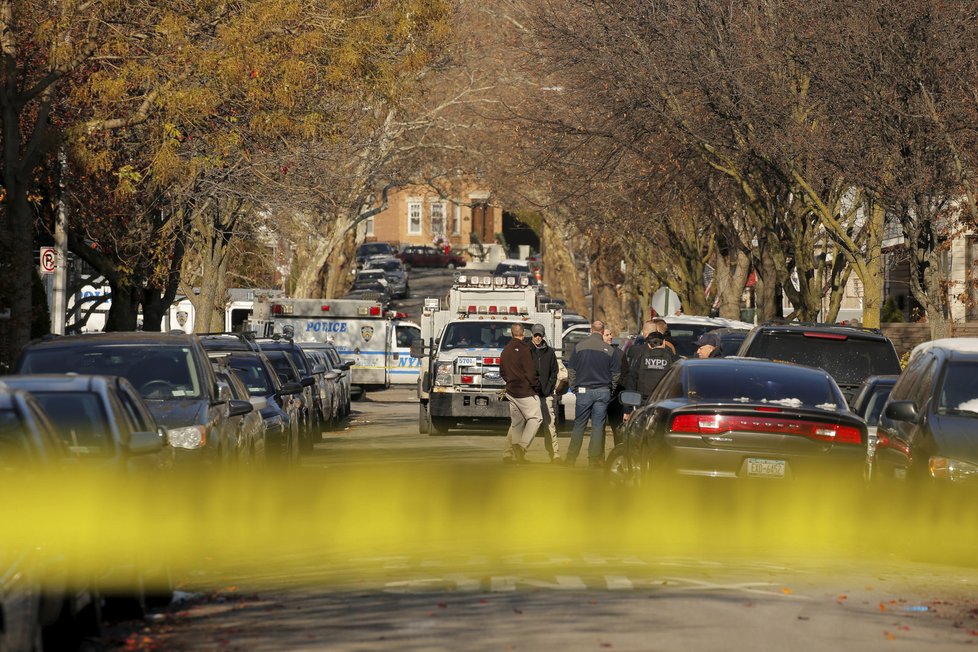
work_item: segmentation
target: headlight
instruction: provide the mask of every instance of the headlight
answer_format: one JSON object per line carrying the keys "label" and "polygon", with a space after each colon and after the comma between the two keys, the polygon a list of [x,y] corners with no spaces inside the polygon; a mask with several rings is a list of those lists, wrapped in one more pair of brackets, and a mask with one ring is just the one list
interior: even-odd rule
{"label": "headlight", "polygon": [[442,386],[450,386],[452,383],[452,365],[451,361],[446,363],[436,363],[435,381],[435,385]]}
{"label": "headlight", "polygon": [[936,456],[929,459],[929,470],[932,477],[936,479],[959,481],[974,479],[978,474],[978,465],[949,458]]}
{"label": "headlight", "polygon": [[197,449],[203,447],[206,442],[206,426],[193,426],[168,429],[168,436],[170,445],[177,448],[192,449]]}

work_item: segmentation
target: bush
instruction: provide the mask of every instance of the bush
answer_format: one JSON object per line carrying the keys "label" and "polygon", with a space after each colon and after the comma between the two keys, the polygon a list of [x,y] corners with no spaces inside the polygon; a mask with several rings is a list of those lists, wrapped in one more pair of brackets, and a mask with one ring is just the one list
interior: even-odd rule
{"label": "bush", "polygon": [[885,323],[900,323],[905,321],[902,311],[900,310],[894,297],[892,295],[887,297],[881,311],[881,321]]}

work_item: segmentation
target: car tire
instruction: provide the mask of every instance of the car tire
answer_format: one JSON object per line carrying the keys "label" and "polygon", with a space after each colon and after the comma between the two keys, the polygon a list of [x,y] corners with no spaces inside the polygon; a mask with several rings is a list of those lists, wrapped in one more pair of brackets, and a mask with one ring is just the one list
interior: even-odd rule
{"label": "car tire", "polygon": [[429,415],[428,424],[428,433],[430,436],[445,435],[448,431],[448,423],[444,418],[438,417],[433,417]]}
{"label": "car tire", "polygon": [[457,268],[456,267],[455,263],[451,262],[449,262],[446,266],[447,269],[450,270],[454,270]]}
{"label": "car tire", "polygon": [[423,435],[429,433],[430,424],[425,403],[421,403],[419,406],[419,433]]}

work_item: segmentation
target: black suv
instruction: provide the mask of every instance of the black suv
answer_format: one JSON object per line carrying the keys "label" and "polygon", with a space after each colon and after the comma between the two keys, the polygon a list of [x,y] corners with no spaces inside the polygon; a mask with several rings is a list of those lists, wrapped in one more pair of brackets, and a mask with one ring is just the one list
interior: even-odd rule
{"label": "black suv", "polygon": [[168,429],[168,440],[175,450],[177,464],[192,462],[213,462],[230,463],[234,458],[233,433],[229,417],[251,411],[251,404],[229,405],[230,389],[218,382],[206,353],[196,336],[179,333],[117,332],[54,337],[33,342],[22,350],[14,372],[21,374],[56,373],[120,376],[129,380],[139,393],[157,421]]}
{"label": "black suv", "polygon": [[739,356],[785,361],[820,368],[829,373],[837,383],[850,404],[863,381],[871,375],[900,374],[899,358],[891,341],[877,330],[829,325],[793,323],[781,324],[768,323],[756,327],[750,332],[738,351]]}

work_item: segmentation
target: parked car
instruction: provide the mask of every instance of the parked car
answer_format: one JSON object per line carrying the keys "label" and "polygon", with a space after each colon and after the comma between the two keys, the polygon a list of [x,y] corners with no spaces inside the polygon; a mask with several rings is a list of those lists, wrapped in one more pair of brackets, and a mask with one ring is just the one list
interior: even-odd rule
{"label": "parked car", "polygon": [[337,383],[340,390],[339,402],[339,415],[341,419],[349,416],[351,409],[352,383],[352,374],[350,370],[354,365],[354,361],[342,360],[334,344],[317,342],[315,343],[301,343],[301,347],[306,350],[317,350],[323,352],[330,361],[331,369],[339,374]]}
{"label": "parked car", "polygon": [[396,256],[409,268],[414,267],[422,267],[454,269],[458,267],[464,267],[466,263],[464,258],[453,252],[447,252],[432,246],[408,246]]}
{"label": "parked car", "polygon": [[709,331],[720,338],[720,357],[728,357],[737,355],[741,345],[750,332],[749,328],[722,327]]}
{"label": "parked car", "polygon": [[738,355],[743,356],[793,362],[823,369],[831,374],[849,401],[853,400],[858,389],[865,379],[873,375],[891,375],[900,373],[899,359],[892,342],[878,331],[842,326],[814,325],[789,323],[785,324],[766,324],[754,327],[741,346]]}
{"label": "parked car", "polygon": [[302,386],[297,382],[281,382],[278,374],[266,356],[262,352],[234,351],[227,354],[227,365],[244,384],[257,410],[265,422],[265,454],[266,462],[297,464],[299,459],[301,417],[300,416]]}
{"label": "parked car", "polygon": [[[697,347],[695,343],[701,334],[720,329],[734,329],[749,332],[754,326],[748,323],[723,318],[689,315],[663,316],[669,329],[671,341],[675,347],[677,355],[690,358],[695,357]],[[727,356],[736,354],[737,350],[733,345],[734,338],[728,335],[731,344],[725,346],[721,341],[721,355]]]}
{"label": "parked car", "polygon": [[356,254],[356,264],[358,268],[363,266],[365,262],[373,258],[388,257],[397,255],[397,251],[395,247],[389,243],[375,242],[361,244],[358,248]]}
{"label": "parked car", "polygon": [[[168,434],[165,428],[158,426],[152,414],[128,381],[119,377],[61,374],[57,375],[28,375],[0,377],[0,385],[29,392],[53,424],[68,455],[100,472],[112,472],[113,478],[130,478],[137,481],[161,482],[160,472],[172,471],[174,464],[174,451],[168,444]],[[125,617],[141,617],[147,608],[168,604],[172,597],[173,586],[169,563],[164,551],[138,550],[130,560],[119,560],[115,566],[103,570],[95,580],[104,586],[129,586],[132,590],[108,595],[107,612]]]}
{"label": "parked car", "polygon": [[[861,482],[866,453],[866,424],[849,410],[838,386],[829,374],[819,369],[770,361],[733,358],[683,359],[673,364],[646,403],[633,413],[625,428],[625,440],[608,466],[640,484],[678,475],[715,478],[810,479]],[[628,405],[638,405],[642,398],[635,392],[625,392],[621,399]]]}
{"label": "parked car", "polygon": [[321,349],[302,346],[305,353],[312,362],[322,366],[325,370],[322,376],[323,386],[325,390],[322,398],[323,404],[323,411],[322,418],[325,429],[330,430],[336,427],[343,417],[342,410],[342,404],[344,400],[344,389],[341,376],[342,370],[333,369],[333,364],[326,352]]}
{"label": "parked car", "polygon": [[899,376],[895,375],[880,375],[867,378],[859,388],[851,405],[851,410],[867,423],[868,446],[867,455],[867,478],[871,477],[873,460],[876,444],[878,423],[884,406]]}
{"label": "parked car", "polygon": [[382,270],[363,270],[358,272],[345,298],[364,298],[378,301],[386,308],[390,303],[392,296],[391,288]]}
{"label": "parked car", "polygon": [[894,385],[879,421],[872,477],[879,484],[885,486],[900,484],[922,488],[929,485],[978,487],[978,356],[978,338],[947,338],[924,343],[913,350],[907,367]]}
{"label": "parked car", "polygon": [[[0,542],[0,613],[2,620],[0,631],[0,650],[62,649],[78,645],[83,637],[99,635],[101,630],[101,601],[90,583],[78,580],[66,554],[42,540],[36,540],[26,547],[3,538]],[[59,473],[68,456],[52,424],[32,396],[25,391],[0,386],[0,479],[15,484],[18,489],[30,492],[31,483],[47,483],[47,472]],[[17,500],[8,491],[4,496],[6,501]]]}
{"label": "parked car", "polygon": [[[505,259],[496,264],[493,274],[499,276],[507,274],[521,275],[530,275],[530,267],[527,261],[520,259]],[[535,280],[535,275],[533,275]]]}
{"label": "parked car", "polygon": [[167,428],[169,444],[174,448],[178,464],[196,463],[227,464],[234,459],[230,417],[246,413],[252,406],[239,403],[229,406],[230,392],[228,386],[218,382],[205,352],[196,336],[182,333],[119,332],[86,334],[46,339],[33,342],[24,348],[15,367],[16,374],[73,373],[125,377],[137,389],[158,423]]}
{"label": "parked car", "polygon": [[394,257],[389,258],[371,259],[367,261],[364,266],[364,271],[372,271],[379,270],[383,272],[389,285],[389,289],[392,297],[396,299],[402,299],[408,297],[409,291],[408,274],[403,262],[399,259]]}
{"label": "parked car", "polygon": [[211,358],[215,365],[215,372],[219,380],[229,385],[231,392],[232,400],[245,401],[252,405],[252,410],[245,414],[231,418],[235,430],[237,463],[244,466],[263,467],[265,460],[266,422],[260,413],[260,409],[251,398],[244,384],[227,365],[229,355],[222,356],[211,354]]}
{"label": "parked car", "polygon": [[284,382],[297,382],[304,388],[302,393],[300,450],[307,451],[321,438],[324,394],[328,391],[326,381],[318,376],[326,372],[322,366],[311,362],[300,346],[289,339],[261,339],[257,342]]}

